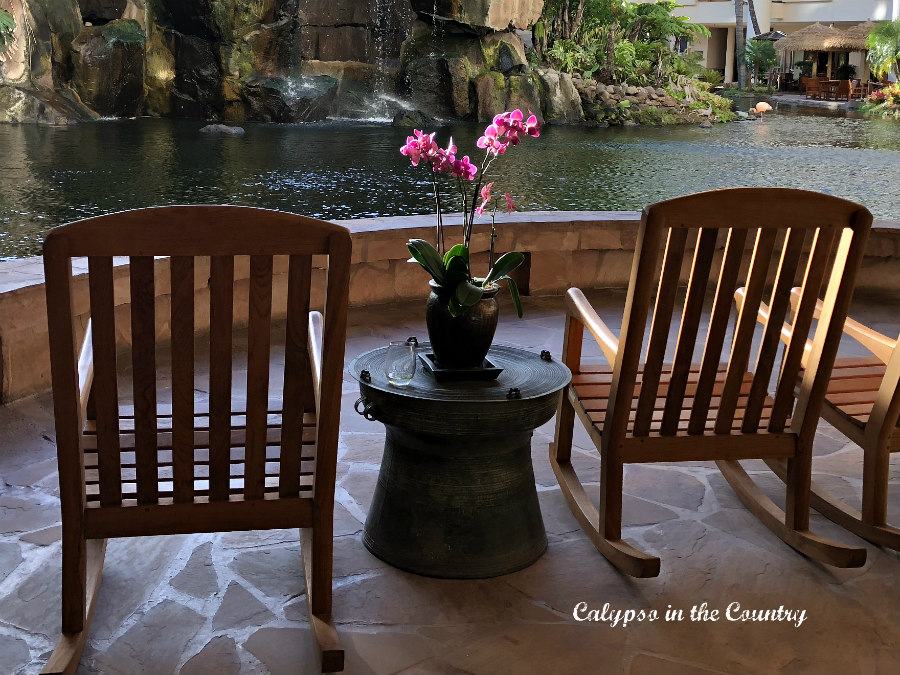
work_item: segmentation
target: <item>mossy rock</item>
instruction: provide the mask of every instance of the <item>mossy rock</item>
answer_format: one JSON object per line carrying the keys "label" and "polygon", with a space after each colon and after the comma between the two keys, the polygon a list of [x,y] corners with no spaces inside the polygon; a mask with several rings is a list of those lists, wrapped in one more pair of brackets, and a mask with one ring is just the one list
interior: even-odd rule
{"label": "mossy rock", "polygon": [[482,75],[474,80],[476,116],[479,122],[485,123],[491,122],[497,114],[504,112],[506,103],[506,79],[502,73],[496,72],[491,72]]}

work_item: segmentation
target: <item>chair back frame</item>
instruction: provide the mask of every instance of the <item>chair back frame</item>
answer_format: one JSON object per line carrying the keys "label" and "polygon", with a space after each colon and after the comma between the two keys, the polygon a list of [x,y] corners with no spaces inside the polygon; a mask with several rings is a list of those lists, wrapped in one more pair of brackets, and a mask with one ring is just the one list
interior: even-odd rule
{"label": "chair back frame", "polygon": [[[676,434],[708,283],[712,282],[716,288],[687,434],[732,434],[732,420],[740,397],[746,396],[742,433],[783,432],[790,416],[792,434],[812,436],[854,285],[854,273],[864,253],[871,214],[852,202],[798,190],[782,190],[768,194],[772,216],[762,224],[743,215],[759,192],[754,189],[738,189],[681,197],[644,208],[623,320],[621,345],[614,368],[610,405],[603,431],[606,447],[621,445],[626,437],[645,343],[647,321],[656,295],[632,432],[634,436],[649,436],[651,418],[656,400],[689,230],[698,231],[688,286],[659,434],[664,436]],[[802,296],[794,321],[796,340],[789,342],[780,368],[773,412],[766,424],[760,417],[778,346],[781,322],[790,309],[790,293],[798,268],[802,271]],[[748,297],[739,313],[727,363],[727,374],[713,431],[705,426],[735,289],[746,283]],[[827,272],[829,259],[834,259],[825,297],[825,308],[817,326],[799,398],[794,406],[794,384],[812,320],[817,295]],[[751,345],[758,309],[763,300],[772,260],[778,260],[769,305],[776,320],[763,334],[755,367],[750,367]],[[722,214],[730,225],[718,277],[712,276],[714,255]],[[746,240],[755,240],[748,278],[738,280]],[[742,378],[748,370],[755,373],[749,393],[741,393]],[[799,267],[804,247],[809,250],[806,265]],[[784,238],[778,241],[777,230],[786,230]]]}

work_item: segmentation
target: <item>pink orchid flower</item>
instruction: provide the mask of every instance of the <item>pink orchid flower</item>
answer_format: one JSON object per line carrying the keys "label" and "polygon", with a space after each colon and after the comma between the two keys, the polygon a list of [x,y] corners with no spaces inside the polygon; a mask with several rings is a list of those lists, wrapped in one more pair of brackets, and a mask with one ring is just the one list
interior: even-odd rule
{"label": "pink orchid flower", "polygon": [[418,166],[419,162],[425,159],[430,159],[438,149],[437,145],[433,139],[436,132],[429,134],[425,134],[417,128],[414,132],[415,136],[407,137],[407,141],[405,145],[401,147],[400,152],[409,158],[413,166]]}
{"label": "pink orchid flower", "polygon": [[453,162],[451,174],[453,177],[462,178],[472,181],[477,173],[477,167],[471,163],[468,156],[464,156],[461,160],[457,159]]}
{"label": "pink orchid flower", "polygon": [[476,144],[478,148],[483,148],[490,154],[499,155],[505,153],[508,144],[500,140],[501,134],[500,128],[495,124],[491,124],[486,128],[483,136],[479,138]]}
{"label": "pink orchid flower", "polygon": [[515,209],[515,205],[509,193],[505,193],[504,195],[507,202],[508,214],[511,214]]}
{"label": "pink orchid flower", "polygon": [[529,136],[536,137],[540,135],[539,123],[535,115],[529,110],[529,117],[526,121],[524,127],[524,133]]}
{"label": "pink orchid flower", "polygon": [[482,202],[480,206],[476,208],[476,214],[480,216],[484,213],[484,210],[491,200],[491,189],[495,182],[492,182],[487,184],[482,188],[481,193]]}

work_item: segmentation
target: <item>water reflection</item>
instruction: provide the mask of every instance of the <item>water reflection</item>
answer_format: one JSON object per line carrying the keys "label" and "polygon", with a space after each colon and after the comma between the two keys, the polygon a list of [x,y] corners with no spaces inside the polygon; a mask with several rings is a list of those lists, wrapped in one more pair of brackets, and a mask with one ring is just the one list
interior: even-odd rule
{"label": "water reflection", "polygon": [[[196,203],[244,204],[292,211],[332,219],[430,212],[430,173],[412,167],[397,153],[408,131],[380,125],[246,125],[247,133],[239,137],[213,137],[197,132],[202,124],[190,121],[146,119],[52,128],[23,125],[0,125],[0,257],[39,254],[42,235],[54,225],[91,215],[155,204]],[[896,122],[849,117],[828,111],[799,115],[784,107],[762,119],[703,130],[697,127],[604,129],[547,127],[539,140],[528,140],[495,163],[492,177],[512,190],[521,209],[639,210],[647,203],[693,191],[742,185],[805,187],[857,200],[870,208],[877,217],[895,218],[900,204],[900,129]],[[468,124],[444,127],[438,134],[444,144],[451,133],[462,152],[482,158],[474,143],[484,126]]]}

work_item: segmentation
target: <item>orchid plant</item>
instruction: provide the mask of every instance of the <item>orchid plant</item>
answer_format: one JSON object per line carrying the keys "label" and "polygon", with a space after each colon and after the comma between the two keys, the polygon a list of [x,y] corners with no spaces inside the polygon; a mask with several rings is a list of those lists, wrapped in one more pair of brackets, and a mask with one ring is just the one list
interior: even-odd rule
{"label": "orchid plant", "polygon": [[[501,281],[507,282],[518,316],[522,316],[521,302],[516,284],[508,275],[525,261],[521,252],[507,252],[494,261],[494,246],[496,235],[495,216],[499,200],[493,193],[494,182],[482,183],[492,163],[512,146],[518,146],[525,137],[538,137],[540,132],[536,116],[530,113],[526,120],[521,110],[513,110],[497,115],[478,140],[476,145],[486,153],[479,169],[468,156],[458,157],[458,149],[451,138],[446,148],[440,148],[434,139],[435,134],[415,130],[400,151],[414,166],[431,165],[437,223],[435,245],[422,239],[411,239],[407,245],[412,257],[409,262],[418,262],[432,277],[436,283],[450,293],[449,309],[452,316],[462,316],[481,299],[485,289]],[[463,242],[447,249],[444,236],[442,198],[438,180],[438,174],[448,174],[461,201],[463,217]],[[488,272],[485,277],[474,277],[471,271],[469,250],[475,217],[483,215],[489,207],[491,216],[491,233]],[[514,210],[515,204],[508,192],[504,196],[508,214]]]}

